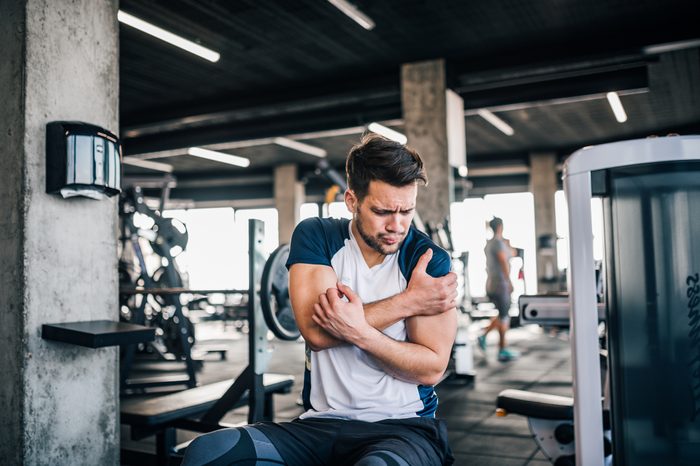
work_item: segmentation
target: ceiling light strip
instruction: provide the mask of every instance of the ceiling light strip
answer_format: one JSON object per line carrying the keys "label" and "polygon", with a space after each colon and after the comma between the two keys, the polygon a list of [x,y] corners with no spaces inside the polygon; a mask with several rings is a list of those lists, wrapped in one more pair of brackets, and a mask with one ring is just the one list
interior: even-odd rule
{"label": "ceiling light strip", "polygon": [[284,137],[277,137],[272,140],[275,144],[294,150],[311,155],[316,157],[323,158],[327,156],[327,151],[321,148],[297,141]]}
{"label": "ceiling light strip", "polygon": [[133,166],[158,171],[169,173],[173,173],[173,166],[169,164],[138,159],[138,158],[127,157],[123,157],[121,162],[125,165]]}
{"label": "ceiling light strip", "polygon": [[122,23],[135,28],[143,32],[198,56],[212,62],[217,62],[220,58],[220,54],[212,50],[197,44],[145,21],[119,10],[118,13],[118,21]]}
{"label": "ceiling light strip", "polygon": [[619,96],[616,92],[607,92],[606,96],[616,119],[619,123],[623,123],[627,121],[627,116]]}
{"label": "ceiling light strip", "polygon": [[403,134],[399,132],[375,122],[368,124],[367,129],[370,131],[385,137],[401,144],[407,144],[407,137]]}
{"label": "ceiling light strip", "polygon": [[[573,97],[539,100],[514,104],[508,104],[491,106],[489,108],[491,112],[509,112],[534,108],[559,105],[566,105],[592,101],[606,99],[606,93],[598,93],[594,94],[587,94]],[[617,90],[618,96],[624,96],[645,94],[649,93],[649,88],[636,88],[638,89]],[[478,109],[465,109],[465,116],[469,117],[478,115]]]}
{"label": "ceiling light strip", "polygon": [[335,7],[358,24],[367,30],[372,30],[375,26],[374,21],[352,4],[345,0],[327,0]]}
{"label": "ceiling light strip", "polygon": [[500,118],[490,111],[486,109],[478,109],[477,114],[487,121],[499,130],[508,136],[513,136],[514,132],[513,128]]}
{"label": "ceiling light strip", "polygon": [[189,155],[231,165],[247,168],[250,164],[250,160],[244,157],[209,150],[198,147],[191,147],[186,151]]}
{"label": "ceiling light strip", "polygon": [[700,39],[691,39],[693,40],[680,41],[654,45],[648,46],[642,48],[643,53],[650,55],[654,54],[658,54],[672,52],[694,48],[700,47]]}

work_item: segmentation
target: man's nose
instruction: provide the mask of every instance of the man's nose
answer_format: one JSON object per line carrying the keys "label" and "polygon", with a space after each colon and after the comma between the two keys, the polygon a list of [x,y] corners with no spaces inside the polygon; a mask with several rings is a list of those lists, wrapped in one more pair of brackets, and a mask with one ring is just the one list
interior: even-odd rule
{"label": "man's nose", "polygon": [[391,232],[402,233],[403,229],[403,226],[401,222],[401,216],[398,214],[394,214],[390,216],[390,218],[389,222],[387,226],[387,230]]}

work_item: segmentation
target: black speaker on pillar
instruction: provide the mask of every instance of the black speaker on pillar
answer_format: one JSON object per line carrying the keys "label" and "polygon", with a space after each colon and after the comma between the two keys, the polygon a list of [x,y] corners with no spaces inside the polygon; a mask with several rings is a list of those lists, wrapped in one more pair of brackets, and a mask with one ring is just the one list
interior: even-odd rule
{"label": "black speaker on pillar", "polygon": [[121,146],[118,137],[107,130],[88,123],[67,121],[57,121],[46,124],[46,193],[59,194],[65,197],[81,196],[97,199],[118,194],[121,190]]}

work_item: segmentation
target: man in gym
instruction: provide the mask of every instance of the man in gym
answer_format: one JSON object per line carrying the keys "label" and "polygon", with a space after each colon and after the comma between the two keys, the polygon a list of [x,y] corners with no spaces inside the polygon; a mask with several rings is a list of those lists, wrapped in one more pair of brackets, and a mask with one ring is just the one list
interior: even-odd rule
{"label": "man in gym", "polygon": [[491,330],[497,330],[499,337],[499,345],[498,360],[502,362],[512,361],[519,357],[519,352],[506,346],[506,333],[510,324],[509,310],[511,306],[511,295],[513,291],[513,285],[510,278],[510,258],[514,256],[513,251],[509,241],[503,237],[503,220],[495,216],[489,222],[489,226],[493,232],[493,237],[487,243],[484,250],[486,255],[487,267],[487,277],[486,288],[487,296],[497,309],[498,315],[493,317],[488,325],[477,339],[481,351],[486,351],[486,337]]}
{"label": "man in gym", "polygon": [[311,218],[300,223],[293,234],[288,262],[290,273],[290,296],[296,320],[307,345],[306,371],[302,396],[306,412],[293,422],[256,424],[237,429],[226,429],[196,438],[187,450],[183,465],[255,465],[284,464],[290,466],[351,465],[362,466],[431,466],[453,464],[444,422],[434,418],[438,400],[434,389],[446,369],[456,331],[456,275],[450,272],[450,256],[412,226],[419,181],[428,184],[422,161],[413,149],[371,133],[350,151],[345,165],[349,187],[344,198],[353,220]]}

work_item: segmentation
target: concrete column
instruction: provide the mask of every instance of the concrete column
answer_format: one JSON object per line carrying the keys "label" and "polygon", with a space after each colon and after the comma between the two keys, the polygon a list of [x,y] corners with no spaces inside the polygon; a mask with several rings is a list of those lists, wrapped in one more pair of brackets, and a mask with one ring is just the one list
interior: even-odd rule
{"label": "concrete column", "polygon": [[408,145],[417,150],[424,161],[429,180],[428,190],[420,188],[417,203],[417,211],[425,222],[442,223],[449,214],[451,202],[454,196],[454,181],[448,157],[447,106],[444,59],[402,65],[401,78],[403,116]]}
{"label": "concrete column", "polygon": [[556,153],[531,153],[530,158],[530,189],[534,197],[535,223],[537,252],[536,257],[537,261],[538,293],[543,293],[549,291],[558,291],[558,285],[556,281],[558,273],[557,267],[556,248],[555,193],[557,188]]}
{"label": "concrete column", "polygon": [[304,201],[305,193],[304,185],[297,180],[297,164],[286,164],[275,167],[274,178],[274,185],[275,205],[278,211],[279,239],[280,244],[290,242],[293,231],[299,221],[300,215],[300,207]]}
{"label": "concrete column", "polygon": [[68,464],[79,465],[118,465],[119,458],[117,348],[92,349],[41,340],[41,324],[118,318],[117,235],[117,200],[65,199],[45,193],[45,125],[54,120],[81,120],[118,132],[118,33],[117,0],[0,0],[0,103],[0,259],[0,369],[0,456],[3,464],[30,465]]}

